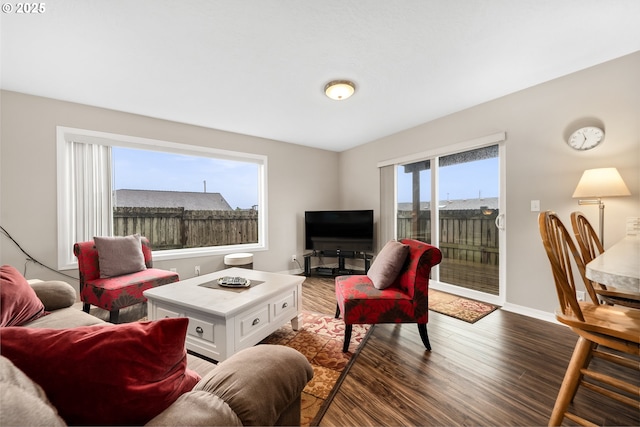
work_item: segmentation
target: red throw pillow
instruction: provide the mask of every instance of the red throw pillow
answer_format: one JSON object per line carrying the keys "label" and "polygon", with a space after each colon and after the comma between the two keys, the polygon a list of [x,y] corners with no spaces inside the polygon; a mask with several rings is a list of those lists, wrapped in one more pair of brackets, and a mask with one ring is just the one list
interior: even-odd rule
{"label": "red throw pillow", "polygon": [[0,326],[19,326],[30,321],[37,319],[45,314],[45,307],[34,291],[19,271],[10,265],[4,265],[0,267]]}
{"label": "red throw pillow", "polygon": [[70,425],[143,425],[167,408],[182,394],[191,390],[200,379],[199,375],[187,368],[185,339],[188,323],[188,318],[174,318],[155,321],[113,325],[97,325],[66,329],[46,329],[11,327],[0,329],[1,353],[42,387],[62,418]]}

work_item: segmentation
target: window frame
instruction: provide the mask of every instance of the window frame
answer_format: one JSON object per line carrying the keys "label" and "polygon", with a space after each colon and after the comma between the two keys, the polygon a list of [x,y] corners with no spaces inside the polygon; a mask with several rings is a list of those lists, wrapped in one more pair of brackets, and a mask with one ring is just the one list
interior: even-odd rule
{"label": "window frame", "polygon": [[68,179],[66,173],[71,167],[67,154],[67,146],[71,141],[90,144],[122,147],[156,151],[253,163],[258,165],[258,243],[165,250],[153,252],[153,258],[157,261],[226,254],[241,251],[260,251],[268,249],[267,192],[268,160],[267,156],[188,144],[96,131],[60,126],[56,127],[57,158],[57,216],[58,236],[57,240],[58,270],[77,269],[77,260],[73,253],[73,244],[77,241],[71,226],[73,222],[66,220],[74,216],[72,209],[75,205],[71,184]]}

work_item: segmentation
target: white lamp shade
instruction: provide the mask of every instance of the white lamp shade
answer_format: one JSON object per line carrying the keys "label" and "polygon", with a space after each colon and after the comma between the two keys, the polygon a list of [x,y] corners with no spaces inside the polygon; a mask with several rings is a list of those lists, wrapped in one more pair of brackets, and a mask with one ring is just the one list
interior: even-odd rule
{"label": "white lamp shade", "polygon": [[573,198],[605,197],[622,196],[628,196],[631,194],[616,168],[600,168],[596,169],[585,170],[573,194]]}

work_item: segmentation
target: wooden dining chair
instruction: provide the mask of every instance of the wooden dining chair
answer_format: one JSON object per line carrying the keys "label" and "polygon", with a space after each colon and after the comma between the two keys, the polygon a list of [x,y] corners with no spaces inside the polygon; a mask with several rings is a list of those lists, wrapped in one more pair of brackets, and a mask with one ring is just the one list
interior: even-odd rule
{"label": "wooden dining chair", "polygon": [[[596,424],[568,411],[579,386],[636,408],[640,406],[640,390],[637,380],[640,370],[638,359],[640,355],[640,310],[625,307],[600,304],[591,284],[584,283],[592,301],[578,302],[576,295],[576,286],[572,262],[577,266],[581,277],[585,278],[585,265],[568,231],[555,213],[548,211],[539,214],[539,228],[545,250],[550,262],[560,306],[556,313],[556,319],[571,328],[579,337],[558,394],[549,422],[550,426],[560,425],[565,417],[579,425],[590,426]],[[611,362],[621,368],[616,376],[591,368],[591,362],[594,357],[601,359],[607,363]]]}
{"label": "wooden dining chair", "polygon": [[[579,247],[583,262],[585,266],[591,261],[604,252],[603,246],[596,232],[584,214],[576,211],[571,213],[571,223],[574,234]],[[599,295],[601,300],[609,304],[620,305],[640,309],[640,293],[619,289],[599,283],[591,281],[594,291]]]}

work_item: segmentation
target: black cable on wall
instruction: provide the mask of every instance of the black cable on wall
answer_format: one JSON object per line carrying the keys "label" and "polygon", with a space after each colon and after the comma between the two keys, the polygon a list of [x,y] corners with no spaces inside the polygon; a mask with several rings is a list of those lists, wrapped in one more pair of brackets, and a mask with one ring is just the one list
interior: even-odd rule
{"label": "black cable on wall", "polygon": [[33,257],[21,247],[18,243],[10,234],[4,227],[0,226],[0,231],[1,229],[3,235],[12,241],[16,246],[27,258],[24,267],[23,276],[26,277],[26,273],[27,267],[28,262],[33,262],[53,272],[74,280],[78,280],[78,278],[72,276],[61,272],[53,268],[46,265]]}

